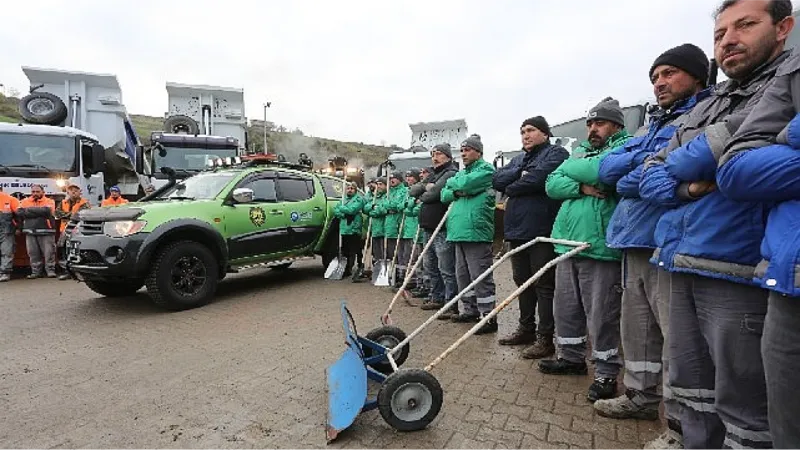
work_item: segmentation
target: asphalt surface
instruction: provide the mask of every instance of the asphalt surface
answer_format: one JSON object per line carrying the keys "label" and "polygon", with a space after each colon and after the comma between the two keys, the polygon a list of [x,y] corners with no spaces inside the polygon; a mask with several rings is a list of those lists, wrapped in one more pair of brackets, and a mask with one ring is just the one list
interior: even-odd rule
{"label": "asphalt surface", "polygon": [[[346,299],[362,335],[379,324],[379,318],[392,296],[391,291],[366,284],[324,280],[320,260],[297,263],[287,271],[259,269],[232,276],[221,283],[215,301],[202,308],[180,312],[165,312],[152,304],[143,290],[133,297],[118,299],[102,298],[75,281],[17,279],[0,285],[0,349],[0,447],[71,448],[77,447],[242,448],[260,447],[325,448],[326,392],[325,368],[340,356],[344,342],[339,304]],[[663,429],[660,422],[615,421],[597,416],[584,398],[591,378],[544,376],[537,371],[534,362],[518,358],[519,348],[500,347],[494,334],[471,338],[432,372],[444,387],[444,405],[437,419],[424,431],[401,434],[387,425],[376,411],[364,412],[329,448],[568,448],[639,448]],[[410,358],[403,367],[423,367],[468,329],[467,325],[436,322],[412,342]],[[392,317],[407,333],[423,322],[430,313],[399,302]],[[500,296],[508,295],[514,288],[508,266],[495,274]],[[500,314],[500,336],[516,327],[516,308]]]}

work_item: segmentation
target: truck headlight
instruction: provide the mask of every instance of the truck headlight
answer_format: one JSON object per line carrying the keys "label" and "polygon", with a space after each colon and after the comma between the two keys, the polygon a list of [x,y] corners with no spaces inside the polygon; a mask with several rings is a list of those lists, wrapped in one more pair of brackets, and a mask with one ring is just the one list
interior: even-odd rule
{"label": "truck headlight", "polygon": [[140,220],[135,221],[117,221],[105,222],[103,230],[104,234],[113,238],[117,238],[129,236],[142,230],[147,222]]}

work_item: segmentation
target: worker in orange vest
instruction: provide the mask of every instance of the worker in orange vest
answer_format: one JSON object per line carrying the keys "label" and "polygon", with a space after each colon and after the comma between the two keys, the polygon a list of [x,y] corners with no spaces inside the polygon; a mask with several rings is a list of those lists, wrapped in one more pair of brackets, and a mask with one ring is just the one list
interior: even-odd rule
{"label": "worker in orange vest", "polygon": [[15,244],[16,238],[15,233],[18,229],[18,222],[17,217],[19,206],[19,202],[16,198],[5,193],[0,185],[0,282],[6,282],[10,280],[13,267],[13,263],[15,251]]}
{"label": "worker in orange vest", "polygon": [[61,203],[59,210],[55,215],[60,221],[60,230],[61,234],[57,244],[58,264],[63,272],[58,280],[66,280],[70,278],[66,271],[67,267],[66,260],[66,246],[67,234],[65,231],[69,223],[80,211],[90,208],[90,204],[86,199],[82,198],[82,192],[80,186],[71,183],[67,188],[67,197]]}
{"label": "worker in orange vest", "polygon": [[103,200],[100,207],[113,206],[117,206],[128,203],[128,200],[127,200],[121,196],[120,188],[117,186],[112,186],[109,190],[109,197]]}
{"label": "worker in orange vest", "polygon": [[31,273],[28,277],[30,279],[41,278],[44,267],[48,278],[56,278],[55,243],[56,223],[55,216],[55,201],[45,196],[43,186],[35,183],[31,188],[31,195],[20,202],[19,215],[23,221],[22,227],[26,237],[26,247],[30,261]]}

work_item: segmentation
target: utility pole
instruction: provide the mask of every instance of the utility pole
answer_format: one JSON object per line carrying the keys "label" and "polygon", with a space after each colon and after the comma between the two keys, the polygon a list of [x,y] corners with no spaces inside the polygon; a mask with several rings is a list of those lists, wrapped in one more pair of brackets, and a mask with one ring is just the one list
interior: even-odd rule
{"label": "utility pole", "polygon": [[271,102],[266,102],[264,105],[264,111],[263,134],[263,150],[264,154],[268,154],[267,141],[267,109],[271,106]]}

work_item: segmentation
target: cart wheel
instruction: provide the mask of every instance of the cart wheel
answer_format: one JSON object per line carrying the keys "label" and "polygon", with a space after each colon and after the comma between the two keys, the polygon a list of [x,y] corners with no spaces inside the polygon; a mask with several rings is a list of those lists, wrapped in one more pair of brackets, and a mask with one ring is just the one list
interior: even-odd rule
{"label": "cart wheel", "polygon": [[[400,328],[393,326],[383,326],[372,330],[366,334],[365,338],[377,343],[389,349],[394,348],[408,336]],[[402,348],[398,354],[394,355],[395,362],[399,368],[406,360],[410,351],[409,343]],[[388,361],[383,361],[372,363],[371,367],[376,370],[383,373],[391,373],[393,369]],[[367,358],[375,355],[374,350],[367,347],[363,347],[364,355]]]}
{"label": "cart wheel", "polygon": [[382,384],[377,397],[380,414],[387,423],[398,431],[413,431],[422,430],[435,419],[441,408],[443,401],[443,391],[437,379],[427,371],[416,369],[403,369],[391,374]]}

